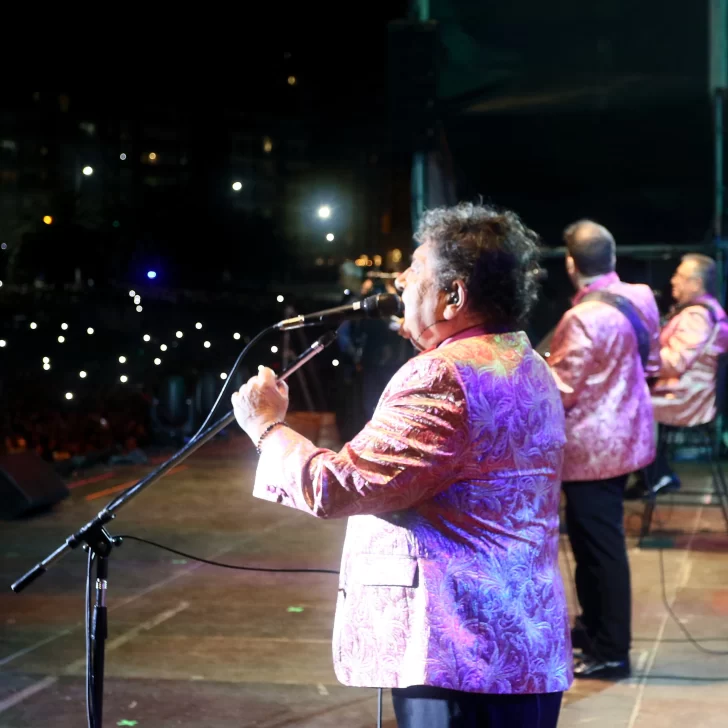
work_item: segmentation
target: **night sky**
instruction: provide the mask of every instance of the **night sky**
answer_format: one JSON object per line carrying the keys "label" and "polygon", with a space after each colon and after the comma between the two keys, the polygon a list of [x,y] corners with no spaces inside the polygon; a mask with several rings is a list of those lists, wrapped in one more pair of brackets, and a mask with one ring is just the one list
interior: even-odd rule
{"label": "night sky", "polygon": [[[439,37],[431,68],[438,97],[435,109],[451,154],[458,199],[479,199],[516,209],[549,245],[560,245],[561,229],[576,217],[591,216],[606,224],[622,243],[699,242],[710,236],[712,212],[712,112],[707,90],[707,33],[705,7],[650,0],[637,6],[620,0],[603,7],[565,0],[546,6],[531,0],[513,6],[470,0],[433,0],[430,9],[439,22]],[[402,70],[388,61],[388,22],[407,17],[409,3],[401,0],[345,8],[336,3],[269,8],[242,16],[239,43],[201,61],[199,72],[188,87],[158,82],[117,84],[71,93],[74,117],[112,122],[122,117],[185,125],[193,147],[189,185],[175,194],[159,194],[130,212],[106,209],[102,226],[75,231],[62,246],[55,241],[43,259],[52,270],[74,270],[77,256],[86,262],[97,259],[113,270],[98,270],[101,277],[132,265],[122,259],[133,250],[138,258],[154,254],[180,273],[176,283],[188,284],[184,268],[199,273],[189,257],[202,239],[219,260],[246,254],[239,241],[252,238],[268,241],[256,251],[262,271],[274,279],[291,274],[278,264],[292,254],[281,234],[263,230],[266,224],[232,213],[223,189],[228,143],[221,130],[230,114],[267,115],[278,120],[303,119],[308,128],[308,161],[324,186],[349,177],[368,178],[367,216],[390,216],[396,233],[391,241],[372,240],[371,245],[408,246],[410,143],[392,131],[392,119],[405,118],[405,133],[427,115],[416,106],[402,110],[402,99],[389,97],[390,79]],[[32,109],[31,93],[5,92],[0,100],[0,112]],[[211,75],[210,62],[215,58],[227,65],[226,79]],[[367,251],[371,225],[359,233],[357,254]],[[361,165],[364,158],[376,160],[374,171]],[[51,231],[41,228],[30,234],[47,238]],[[111,220],[119,218],[122,228],[110,231]],[[285,83],[290,74],[298,80],[294,88]]]}

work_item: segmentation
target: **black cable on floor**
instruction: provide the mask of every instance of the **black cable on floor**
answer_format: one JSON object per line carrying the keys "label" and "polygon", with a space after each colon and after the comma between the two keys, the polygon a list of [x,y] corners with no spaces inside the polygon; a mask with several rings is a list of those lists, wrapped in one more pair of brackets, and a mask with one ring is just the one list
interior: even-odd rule
{"label": "black cable on floor", "polygon": [[252,567],[229,564],[207,559],[181,551],[153,541],[131,535],[125,534],[119,537],[124,540],[131,540],[150,545],[155,547],[195,561],[224,568],[246,571],[284,573],[309,573],[332,574],[339,574],[339,570],[321,569],[300,569],[278,568]]}
{"label": "black cable on floor", "polygon": [[659,557],[661,581],[662,598],[665,607],[671,617],[686,637],[689,642],[698,650],[706,654],[723,656],[728,655],[728,650],[712,650],[701,645],[690,633],[684,624],[673,610],[668,601],[666,591],[666,579],[665,574],[663,549],[659,548]]}
{"label": "black cable on floor", "polygon": [[[687,641],[700,651],[706,654],[720,656],[724,656],[728,655],[728,651],[720,650],[713,650],[702,645],[693,637],[670,605],[666,593],[666,579],[664,567],[664,560],[663,549],[659,549],[660,575],[662,598],[663,604],[669,615],[678,626],[685,636]],[[560,535],[560,540],[567,566],[567,570],[575,605],[578,605],[578,596],[576,592],[575,580],[568,548],[566,546],[566,539]],[[712,640],[719,640],[722,638],[708,638]],[[688,677],[683,677],[682,679],[693,679]],[[704,678],[694,678],[701,681]],[[586,638],[590,641],[588,635],[585,634]],[[724,639],[728,642],[728,636]],[[721,679],[715,679],[716,683]]]}

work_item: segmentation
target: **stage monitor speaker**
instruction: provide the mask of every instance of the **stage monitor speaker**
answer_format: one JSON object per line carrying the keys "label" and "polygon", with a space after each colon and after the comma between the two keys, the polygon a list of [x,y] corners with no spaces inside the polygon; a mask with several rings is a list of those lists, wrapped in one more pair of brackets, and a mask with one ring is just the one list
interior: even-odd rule
{"label": "stage monitor speaker", "polygon": [[69,490],[50,465],[33,453],[19,453],[21,454],[0,455],[0,518],[5,519],[16,518],[53,505],[68,497]]}

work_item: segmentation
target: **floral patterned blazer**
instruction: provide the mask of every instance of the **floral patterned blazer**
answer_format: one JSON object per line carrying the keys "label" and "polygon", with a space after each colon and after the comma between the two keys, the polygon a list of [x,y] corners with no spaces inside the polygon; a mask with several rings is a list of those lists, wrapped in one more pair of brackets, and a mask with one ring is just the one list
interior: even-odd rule
{"label": "floral patterned blazer", "polygon": [[562,460],[565,441],[563,408],[558,390],[547,365],[531,347],[525,333],[485,334],[479,329],[471,329],[408,361],[387,385],[370,423],[338,453],[323,449],[288,428],[278,427],[264,440],[253,492],[256,496],[305,511],[319,518],[349,517],[342,561],[333,642],[335,670],[340,681],[349,686],[396,687],[429,685],[472,692],[509,694],[558,692],[570,687],[572,656],[566,604],[558,563],[558,511]]}

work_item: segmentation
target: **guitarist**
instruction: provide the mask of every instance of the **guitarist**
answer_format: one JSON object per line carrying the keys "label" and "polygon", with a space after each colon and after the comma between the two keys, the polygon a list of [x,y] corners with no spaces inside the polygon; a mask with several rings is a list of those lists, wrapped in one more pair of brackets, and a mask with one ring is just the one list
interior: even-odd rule
{"label": "guitarist", "polygon": [[623,283],[615,271],[616,255],[614,238],[606,228],[590,220],[579,220],[565,229],[566,270],[577,292],[572,307],[564,314],[554,333],[548,360],[559,386],[565,411],[567,441],[562,478],[566,501],[567,530],[576,563],[576,589],[582,612],[572,633],[573,646],[583,648],[574,670],[576,678],[619,679],[630,676],[631,608],[630,577],[623,524],[623,496],[628,475],[654,461],[655,455],[653,412],[647,380],[659,370],[659,312],[650,287]]}

